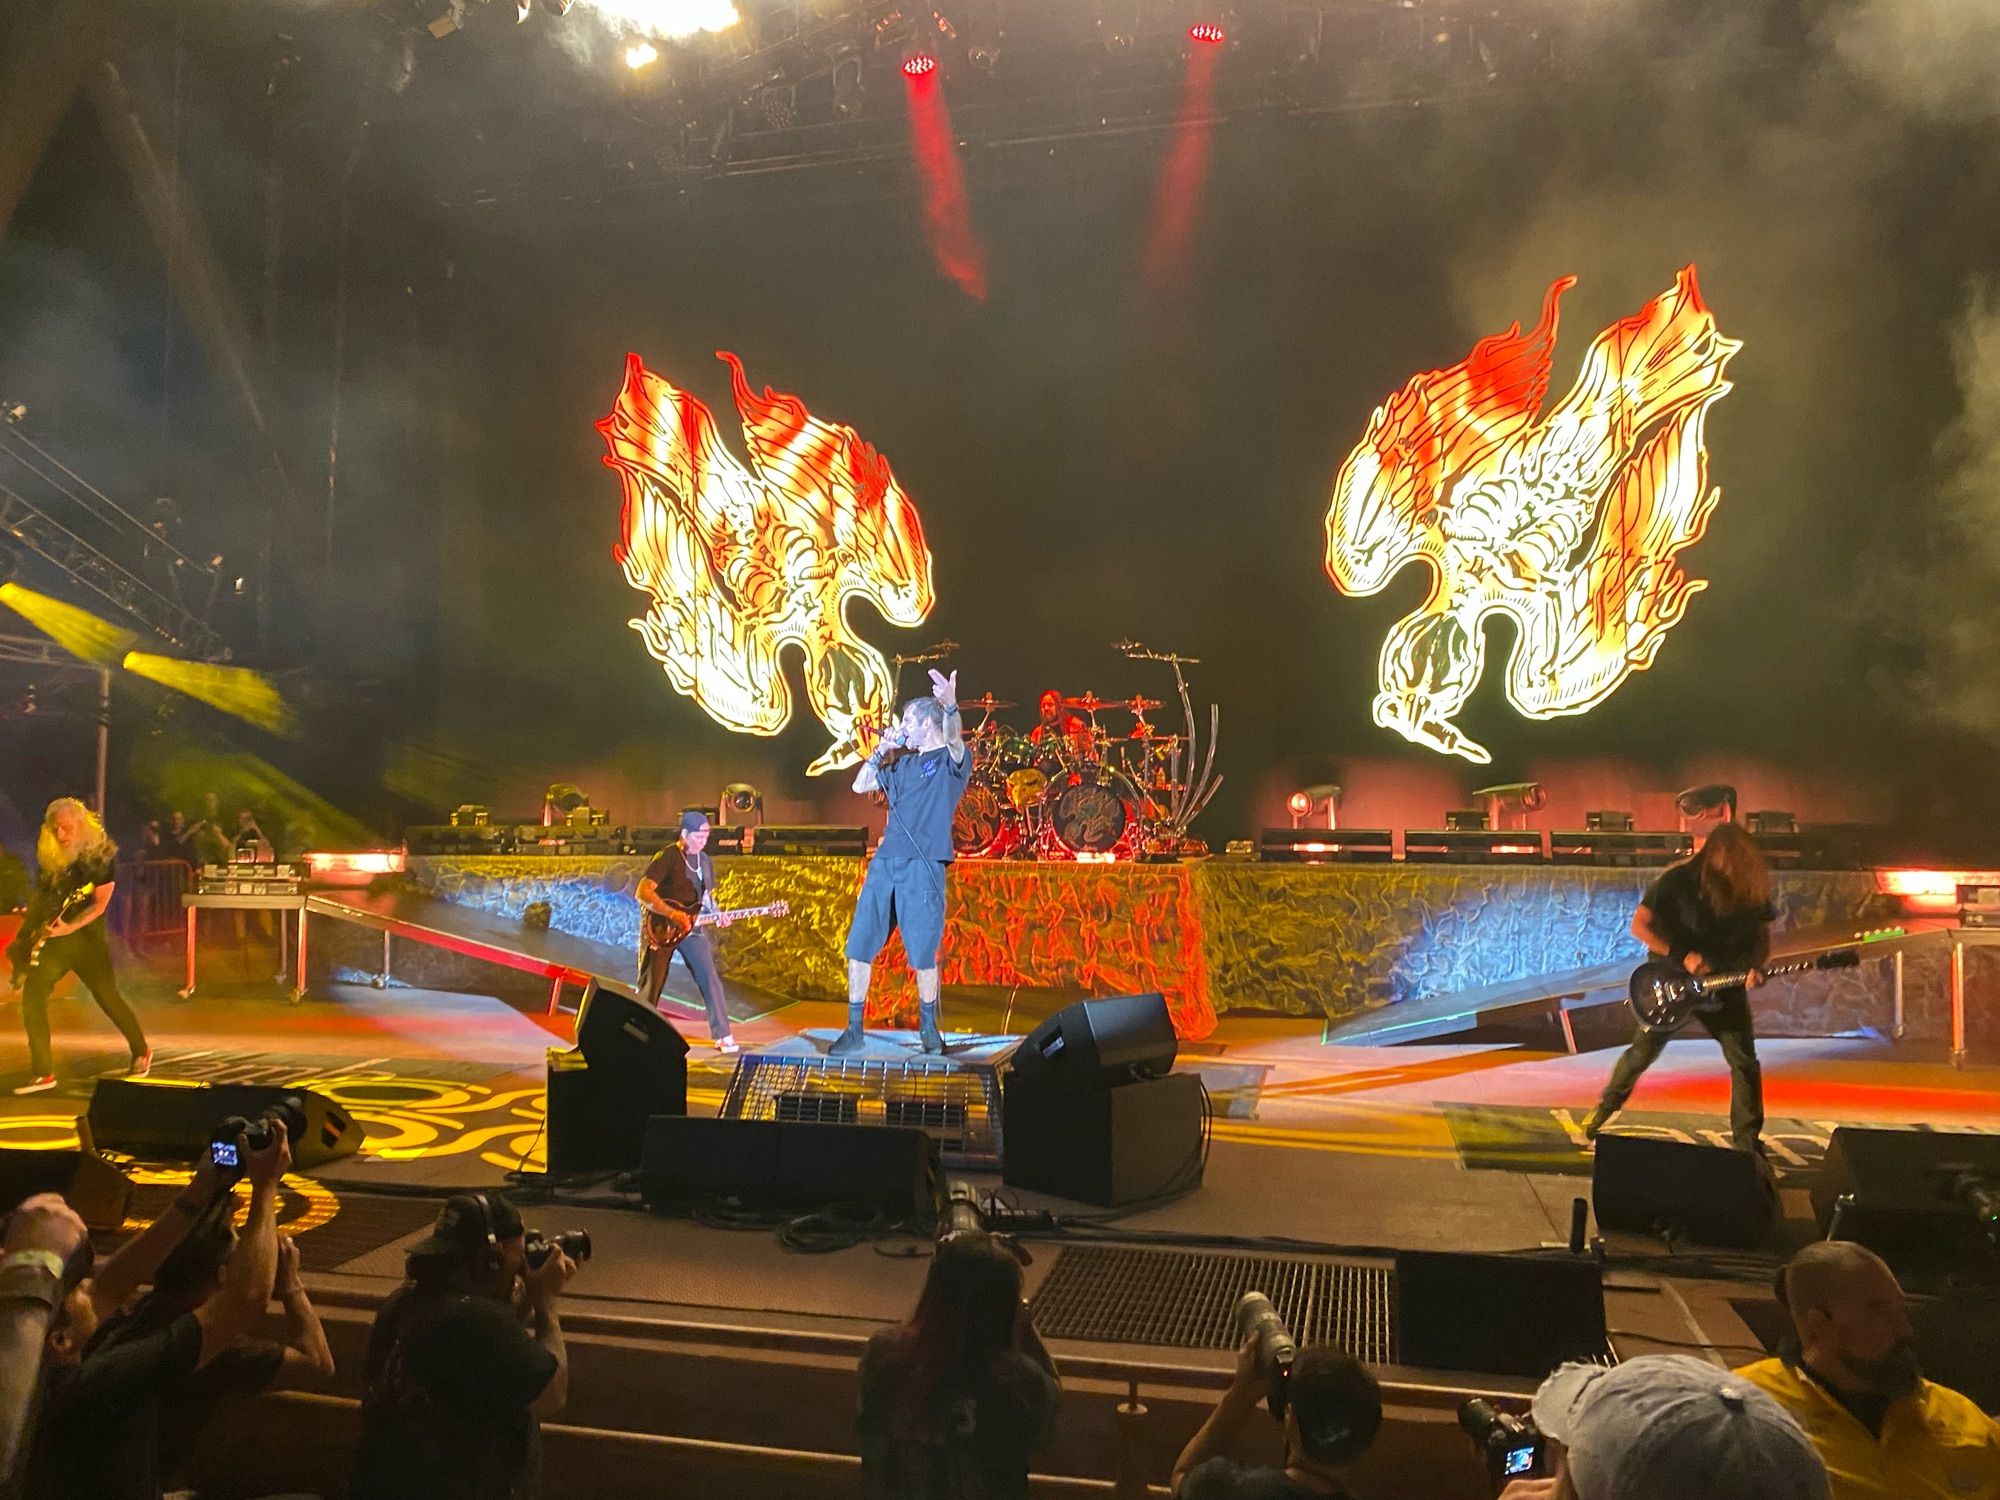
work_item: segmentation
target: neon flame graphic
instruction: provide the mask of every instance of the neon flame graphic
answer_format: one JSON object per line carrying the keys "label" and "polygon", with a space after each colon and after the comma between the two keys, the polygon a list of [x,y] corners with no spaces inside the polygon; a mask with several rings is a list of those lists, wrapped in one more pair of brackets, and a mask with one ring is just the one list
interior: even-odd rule
{"label": "neon flame graphic", "polygon": [[808,700],[833,741],[807,770],[815,775],[858,763],[893,705],[894,682],[884,656],[855,633],[846,620],[846,602],[859,595],[895,625],[917,626],[933,608],[931,561],[916,511],[879,453],[848,427],[821,422],[790,394],[752,392],[734,354],[717,354],[728,363],[751,469],[724,447],[709,408],[628,355],[623,386],[610,415],[596,425],[609,446],[604,462],[619,472],[623,498],[621,539],[613,551],[629,583],[652,598],[649,613],[631,622],[676,688],[731,730],[774,736],[791,717],[791,693],[779,660],[787,644],[804,651]]}
{"label": "neon flame graphic", "polygon": [[1689,266],[1669,291],[1596,337],[1570,394],[1543,417],[1560,297],[1577,279],[1565,276],[1549,288],[1537,327],[1483,338],[1460,365],[1416,377],[1372,415],[1366,434],[1340,467],[1326,518],[1325,570],[1339,591],[1373,595],[1411,560],[1429,565],[1433,583],[1423,606],[1393,627],[1381,650],[1374,721],[1423,746],[1485,764],[1492,757],[1453,723],[1485,668],[1484,620],[1496,610],[1513,618],[1519,632],[1508,666],[1507,697],[1523,715],[1536,719],[1587,712],[1653,659],[1703,581],[1686,577],[1674,557],[1702,536],[1720,491],[1708,489],[1703,435],[1707,408],[1731,389],[1723,370],[1742,345],[1719,334]]}

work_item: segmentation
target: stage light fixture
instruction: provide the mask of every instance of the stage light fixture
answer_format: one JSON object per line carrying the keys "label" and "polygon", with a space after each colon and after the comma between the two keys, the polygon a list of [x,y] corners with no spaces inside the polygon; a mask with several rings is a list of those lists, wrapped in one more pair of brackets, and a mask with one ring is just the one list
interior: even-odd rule
{"label": "stage light fixture", "polygon": [[1206,45],[1222,45],[1226,40],[1226,32],[1220,24],[1212,22],[1197,22],[1189,27],[1189,37],[1194,42]]}
{"label": "stage light fixture", "polygon": [[917,50],[906,56],[901,66],[904,74],[912,80],[919,79],[934,73],[938,67],[938,60],[936,56],[926,51]]}
{"label": "stage light fixture", "polygon": [[1288,798],[1288,808],[1294,818],[1294,826],[1298,826],[1298,820],[1302,819],[1309,811],[1311,806],[1311,799],[1302,791],[1296,791]]}
{"label": "stage light fixture", "polygon": [[864,64],[858,49],[848,46],[837,50],[833,57],[831,74],[833,93],[832,111],[836,119],[850,119],[859,115],[862,109],[865,91],[863,81]]}
{"label": "stage light fixture", "polygon": [[745,783],[732,783],[723,788],[718,800],[718,810],[725,813],[737,815],[728,821],[738,821],[741,815],[754,813],[758,822],[762,822],[763,802],[761,793],[755,786]]}
{"label": "stage light fixture", "polygon": [[622,53],[627,68],[635,71],[648,67],[658,59],[659,55],[658,49],[650,42],[642,39],[629,44]]}
{"label": "stage light fixture", "polygon": [[1301,828],[1316,808],[1323,809],[1326,821],[1324,826],[1330,830],[1338,827],[1337,812],[1343,789],[1337,784],[1323,783],[1303,787],[1293,792],[1287,800],[1287,808],[1291,815],[1294,829]]}
{"label": "stage light fixture", "polygon": [[1737,805],[1737,792],[1735,787],[1727,784],[1714,783],[1701,785],[1684,790],[1676,795],[1676,808],[1683,821],[1719,820],[1734,821]]}

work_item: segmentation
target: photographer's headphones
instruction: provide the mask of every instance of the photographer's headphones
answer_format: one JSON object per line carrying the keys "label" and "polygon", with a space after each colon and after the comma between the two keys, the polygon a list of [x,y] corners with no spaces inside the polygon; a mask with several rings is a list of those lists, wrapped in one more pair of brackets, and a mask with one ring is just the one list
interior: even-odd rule
{"label": "photographer's headphones", "polygon": [[483,1245],[484,1269],[497,1270],[502,1263],[503,1257],[499,1244],[494,1208],[487,1191],[477,1190],[468,1195],[477,1203],[479,1211],[479,1222]]}

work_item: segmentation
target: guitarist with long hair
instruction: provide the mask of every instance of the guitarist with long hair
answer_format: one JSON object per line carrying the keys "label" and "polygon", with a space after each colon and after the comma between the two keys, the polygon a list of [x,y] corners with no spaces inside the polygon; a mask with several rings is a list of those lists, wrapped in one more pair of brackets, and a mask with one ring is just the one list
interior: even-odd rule
{"label": "guitarist with long hair", "polygon": [[[711,823],[701,811],[691,809],[682,814],[679,842],[655,855],[637,885],[636,898],[644,911],[679,927],[706,912],[713,918],[712,925],[728,925],[729,918],[718,911],[713,860],[706,852]],[[639,984],[645,1003],[656,1008],[673,953],[681,953],[704,1003],[711,1037],[719,1051],[730,1055],[738,1051],[725,1005],[725,992],[706,928],[694,925],[674,944],[660,946],[641,940]]]}
{"label": "guitarist with long hair", "polygon": [[56,1087],[47,1011],[50,994],[62,976],[74,972],[100,1008],[122,1033],[132,1055],[128,1076],[145,1076],[151,1068],[151,1051],[138,1021],[118,989],[103,918],[114,890],[116,849],[98,818],[81,801],[61,797],[48,805],[37,843],[38,881],[21,929],[6,951],[12,970],[11,988],[25,985],[21,1009],[31,1055],[31,1080],[13,1090],[16,1095],[41,1092]]}
{"label": "guitarist with long hair", "polygon": [[[1632,922],[1632,933],[1651,952],[1697,975],[1749,970],[1748,984],[1716,991],[1714,1007],[1695,1014],[1721,1047],[1732,1077],[1730,1117],[1733,1143],[1740,1151],[1761,1152],[1760,1135],[1764,1117],[1761,1076],[1747,991],[1761,980],[1756,968],[1769,957],[1771,921],[1775,920],[1768,866],[1752,835],[1728,821],[1712,830],[1695,856],[1668,868],[1647,890]],[[1598,1103],[1583,1122],[1583,1134],[1592,1141],[1622,1108],[1641,1075],[1657,1059],[1674,1032],[1642,1027],[1616,1066]]]}

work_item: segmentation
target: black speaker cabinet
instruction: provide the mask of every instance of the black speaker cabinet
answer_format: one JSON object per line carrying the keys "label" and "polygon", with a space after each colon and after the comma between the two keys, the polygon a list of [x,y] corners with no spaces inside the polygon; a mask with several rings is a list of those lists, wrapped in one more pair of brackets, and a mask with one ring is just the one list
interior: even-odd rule
{"label": "black speaker cabinet", "polygon": [[0,1149],[0,1213],[9,1212],[29,1197],[48,1192],[59,1193],[92,1230],[116,1231],[124,1227],[134,1187],[123,1171],[91,1150]]}
{"label": "black speaker cabinet", "polygon": [[325,1096],[306,1088],[224,1084],[192,1086],[131,1079],[100,1079],[95,1085],[86,1118],[96,1146],[148,1161],[193,1161],[205,1150],[214,1127],[230,1115],[254,1119],[282,1101],[292,1101],[305,1113],[306,1129],[292,1147],[293,1169],[306,1172],[335,1159],[355,1154],[364,1136],[363,1126]]}
{"label": "black speaker cabinet", "polygon": [[1140,1201],[1200,1185],[1203,1167],[1203,1108],[1201,1080],[1195,1074],[1171,1074],[1111,1088],[1077,1088],[1069,1077],[1014,1074],[1005,1081],[1003,1178],[1006,1184],[1106,1207]]}
{"label": "black speaker cabinet", "polygon": [[1074,1088],[1104,1088],[1135,1078],[1161,1077],[1171,1072],[1177,1052],[1177,1040],[1163,995],[1154,993],[1079,1002],[1065,1007],[1038,1025],[1010,1055],[1009,1064],[1016,1076],[1060,1079]]}
{"label": "black speaker cabinet", "polygon": [[1810,1195],[1822,1232],[1832,1232],[1838,1212],[1838,1237],[1865,1245],[1893,1263],[1915,1267],[1946,1267],[1979,1263],[1992,1255],[1976,1216],[1961,1192],[1967,1178],[2000,1187],[2000,1136],[1917,1130],[1840,1127],[1834,1132]]}
{"label": "black speaker cabinet", "polygon": [[684,1078],[688,1044],[665,1016],[615,987],[592,980],[581,1001],[576,1024],[577,1048],[591,1068],[601,1071],[621,1070],[655,1073],[670,1061],[679,1064]]}
{"label": "black speaker cabinet", "polygon": [[1645,1233],[1666,1233],[1708,1245],[1754,1249],[1766,1246],[1774,1230],[1778,1200],[1774,1175],[1762,1156],[1725,1147],[1607,1133],[1597,1139],[1593,1178],[1593,1205],[1600,1228]]}
{"label": "black speaker cabinet", "polygon": [[571,1059],[575,1054],[551,1053],[547,1071],[547,1171],[556,1177],[585,1172],[627,1171],[640,1167],[647,1120],[656,1115],[686,1115],[686,1072],[684,1055],[661,1055],[650,1068],[598,1068]]}
{"label": "black speaker cabinet", "polygon": [[754,1205],[811,1209],[837,1204],[857,1204],[879,1209],[894,1222],[934,1223],[942,1187],[937,1142],[921,1128],[657,1116],[646,1121],[640,1172],[641,1193],[649,1208],[670,1210],[706,1199],[731,1198]]}
{"label": "black speaker cabinet", "polygon": [[1407,1366],[1542,1378],[1563,1362],[1603,1356],[1607,1339],[1600,1268],[1593,1259],[1562,1254],[1553,1257],[1401,1250],[1395,1257],[1393,1308],[1397,1363]]}

